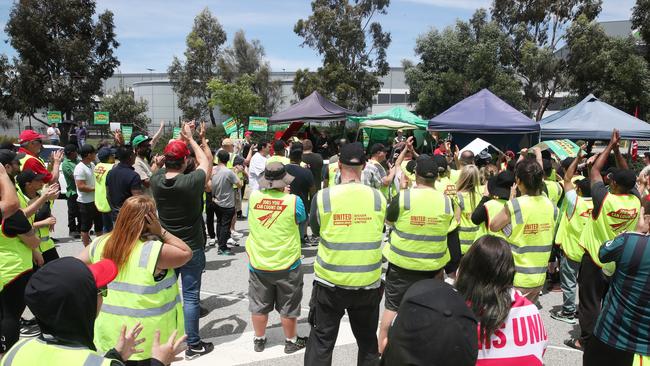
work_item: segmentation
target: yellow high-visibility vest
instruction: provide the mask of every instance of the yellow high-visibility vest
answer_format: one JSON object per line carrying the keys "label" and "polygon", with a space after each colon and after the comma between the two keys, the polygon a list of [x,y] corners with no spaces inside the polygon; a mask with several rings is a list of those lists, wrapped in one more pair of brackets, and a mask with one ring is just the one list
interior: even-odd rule
{"label": "yellow high-visibility vest", "polygon": [[108,172],[113,168],[114,164],[108,163],[100,163],[96,164],[93,172],[95,176],[96,181],[94,195],[95,199],[94,202],[99,212],[106,213],[111,212],[110,204],[109,204],[107,196],[106,179]]}
{"label": "yellow high-visibility vest", "polygon": [[2,366],[30,366],[37,365],[60,366],[110,366],[115,360],[109,359],[98,353],[86,348],[49,344],[39,338],[30,338],[20,340],[6,353],[0,364]]}

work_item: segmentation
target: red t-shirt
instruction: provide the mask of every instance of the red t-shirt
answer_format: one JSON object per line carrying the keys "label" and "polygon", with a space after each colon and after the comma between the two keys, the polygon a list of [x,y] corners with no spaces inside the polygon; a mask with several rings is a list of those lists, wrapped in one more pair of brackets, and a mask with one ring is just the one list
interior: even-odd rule
{"label": "red t-shirt", "polygon": [[47,170],[47,168],[42,161],[37,158],[34,154],[27,150],[21,147],[19,150],[19,153],[24,153],[33,158],[27,159],[22,168],[22,170],[31,170],[37,174],[42,174],[45,176],[43,180],[46,184],[51,182],[53,176],[51,172]]}
{"label": "red t-shirt", "polygon": [[495,332],[487,343],[479,342],[477,366],[518,366],[522,365],[533,366],[543,366],[543,356],[547,346],[548,337],[539,311],[536,306],[518,292],[513,290],[513,302],[508,317],[500,329]]}

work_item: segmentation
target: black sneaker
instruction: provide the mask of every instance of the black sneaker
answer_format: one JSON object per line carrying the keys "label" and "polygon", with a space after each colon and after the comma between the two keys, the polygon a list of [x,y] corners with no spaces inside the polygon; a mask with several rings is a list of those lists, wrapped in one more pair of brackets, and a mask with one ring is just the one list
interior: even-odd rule
{"label": "black sneaker", "polygon": [[285,345],[284,350],[285,354],[291,354],[297,351],[306,347],[307,337],[297,337],[296,341],[294,342],[290,342],[292,341],[285,340]]}
{"label": "black sneaker", "polygon": [[234,256],[235,254],[229,249],[221,250],[220,248],[217,253],[219,255],[230,256]]}
{"label": "black sneaker", "polygon": [[576,324],[577,320],[575,314],[569,313],[565,313],[564,311],[560,310],[550,311],[550,317],[556,320],[564,322],[568,324]]}
{"label": "black sneaker", "polygon": [[264,351],[267,340],[266,341],[266,338],[257,339],[258,338],[254,339],[254,351],[256,352],[260,352]]}
{"label": "black sneaker", "polygon": [[195,345],[189,345],[185,353],[185,360],[192,360],[201,356],[208,354],[214,350],[214,344],[207,342],[200,341]]}

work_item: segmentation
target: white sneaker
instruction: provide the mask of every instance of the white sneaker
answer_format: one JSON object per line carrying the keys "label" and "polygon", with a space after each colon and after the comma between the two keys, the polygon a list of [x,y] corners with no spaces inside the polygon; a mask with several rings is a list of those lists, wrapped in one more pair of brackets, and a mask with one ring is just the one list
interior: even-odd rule
{"label": "white sneaker", "polygon": [[231,230],[231,237],[237,239],[239,239],[243,237],[243,234],[239,232],[233,230],[232,232]]}
{"label": "white sneaker", "polygon": [[207,246],[213,247],[216,246],[217,240],[218,239],[208,239],[207,244]]}
{"label": "white sneaker", "polygon": [[229,238],[227,242],[228,245],[237,246],[239,246],[239,244],[235,239],[231,238]]}

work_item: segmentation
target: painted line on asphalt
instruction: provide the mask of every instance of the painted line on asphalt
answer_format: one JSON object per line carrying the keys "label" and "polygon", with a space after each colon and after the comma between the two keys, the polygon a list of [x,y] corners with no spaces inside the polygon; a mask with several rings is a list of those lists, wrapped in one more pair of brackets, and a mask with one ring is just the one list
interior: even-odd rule
{"label": "painted line on asphalt", "polygon": [[583,351],[571,348],[558,346],[557,346],[550,345],[546,347],[548,348],[555,349],[559,350],[575,352],[582,353]]}

